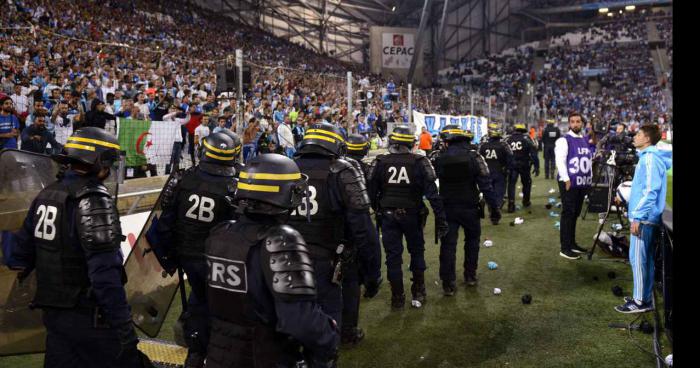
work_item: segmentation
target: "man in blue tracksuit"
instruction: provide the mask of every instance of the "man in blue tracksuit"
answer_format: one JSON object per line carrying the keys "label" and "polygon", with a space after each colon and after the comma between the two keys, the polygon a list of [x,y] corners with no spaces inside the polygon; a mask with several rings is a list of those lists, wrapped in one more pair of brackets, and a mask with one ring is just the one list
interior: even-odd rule
{"label": "man in blue tracksuit", "polygon": [[667,183],[667,170],[671,168],[672,162],[672,152],[659,150],[655,145],[661,140],[661,133],[658,125],[647,125],[641,127],[635,136],[633,142],[638,152],[639,158],[632,184],[628,208],[628,215],[631,225],[630,229],[631,235],[629,257],[633,273],[633,298],[624,297],[625,304],[615,307],[618,312],[625,313],[638,313],[653,310],[652,295],[654,280],[654,243],[660,227],[662,214],[665,206]]}

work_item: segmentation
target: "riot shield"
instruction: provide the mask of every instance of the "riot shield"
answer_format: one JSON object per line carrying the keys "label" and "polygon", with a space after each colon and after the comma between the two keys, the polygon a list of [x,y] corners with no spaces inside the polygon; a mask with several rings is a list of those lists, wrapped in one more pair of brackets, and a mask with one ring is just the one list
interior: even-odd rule
{"label": "riot shield", "polygon": [[0,356],[44,351],[45,334],[40,311],[28,309],[36,289],[36,280],[34,272],[20,284],[17,280],[17,272],[11,270],[5,266],[4,252],[13,240],[11,232],[18,230],[21,226],[32,201],[43,188],[55,181],[59,166],[49,156],[15,150],[1,150],[0,155],[0,230],[2,234],[0,252]]}
{"label": "riot shield", "polygon": [[[55,181],[60,167],[49,156],[17,150],[1,150],[0,155],[0,277],[0,356],[43,352],[45,348],[45,330],[42,322],[40,310],[29,310],[29,305],[36,291],[36,280],[34,271],[21,283],[17,281],[17,272],[10,270],[5,265],[5,252],[14,240],[12,233],[21,227],[31,203],[41,190]],[[116,170],[105,183],[115,197],[118,189]]]}
{"label": "riot shield", "polygon": [[[132,250],[125,264],[128,281],[125,287],[128,301],[131,307],[133,321],[140,330],[150,337],[154,337],[158,335],[177,290],[180,279],[176,273],[171,276],[166,273],[160,264],[147,237],[148,230],[155,226],[161,214],[162,191],[138,237],[132,245]],[[171,180],[172,176],[167,180]]]}

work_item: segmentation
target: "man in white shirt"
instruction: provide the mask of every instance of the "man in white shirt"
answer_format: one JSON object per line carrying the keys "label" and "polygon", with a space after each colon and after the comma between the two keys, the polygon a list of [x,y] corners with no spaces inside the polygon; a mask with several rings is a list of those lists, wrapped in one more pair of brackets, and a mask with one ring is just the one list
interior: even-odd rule
{"label": "man in white shirt", "polygon": [[13,88],[14,94],[10,96],[12,101],[13,101],[14,105],[17,115],[20,115],[28,111],[29,107],[29,101],[26,95],[22,95],[22,86],[19,84],[15,84]]}
{"label": "man in white shirt", "polygon": [[291,127],[290,125],[291,123],[289,116],[286,116],[283,123],[279,124],[277,128],[278,141],[280,146],[285,153],[287,157],[292,158],[292,157],[296,150],[295,149],[294,139]]}
{"label": "man in white shirt", "polygon": [[[200,125],[195,128],[194,137],[195,149],[196,153],[196,157],[199,157],[200,147],[200,143],[202,139],[206,137],[210,134],[210,130],[208,125],[209,123],[209,116],[205,114],[202,118]],[[195,164],[193,161],[193,165]]]}
{"label": "man in white shirt", "polygon": [[581,212],[584,199],[592,183],[592,160],[593,154],[592,149],[583,133],[583,124],[581,115],[573,111],[569,116],[569,131],[562,137],[555,141],[555,161],[557,169],[559,189],[561,194],[562,208],[560,226],[560,239],[561,247],[560,256],[569,259],[579,259],[581,254],[588,251],[576,244],[575,236],[576,222]]}

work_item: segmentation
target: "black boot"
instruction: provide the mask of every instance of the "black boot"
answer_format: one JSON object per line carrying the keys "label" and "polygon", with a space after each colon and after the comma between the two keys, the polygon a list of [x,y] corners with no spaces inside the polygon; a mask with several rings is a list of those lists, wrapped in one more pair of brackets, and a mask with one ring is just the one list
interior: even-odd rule
{"label": "black boot", "polygon": [[360,341],[364,339],[365,334],[362,328],[356,327],[349,328],[343,328],[341,335],[341,344],[353,345],[351,346],[357,345]]}
{"label": "black boot", "polygon": [[390,282],[392,293],[392,299],[391,301],[392,309],[403,309],[405,304],[405,298],[403,280],[393,281]]}
{"label": "black boot", "polygon": [[451,296],[455,295],[457,289],[456,288],[456,282],[454,281],[443,281],[443,288],[444,296]]}
{"label": "black boot", "polygon": [[507,212],[511,213],[515,212],[515,205],[514,201],[510,201],[509,199],[508,204]]}
{"label": "black boot", "polygon": [[426,291],[424,279],[424,273],[421,271],[413,272],[412,284],[411,288],[412,296],[412,301],[416,301],[420,303],[420,306],[416,305],[417,308],[419,308],[426,303]]}
{"label": "black boot", "polygon": [[184,368],[203,368],[204,366],[204,361],[206,356],[203,353],[190,350],[187,355],[184,365]]}

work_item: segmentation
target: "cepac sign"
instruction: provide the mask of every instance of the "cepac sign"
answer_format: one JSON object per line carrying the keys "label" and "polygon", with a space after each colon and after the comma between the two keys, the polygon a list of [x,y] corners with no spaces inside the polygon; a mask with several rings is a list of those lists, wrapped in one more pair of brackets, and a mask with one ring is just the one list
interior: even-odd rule
{"label": "cepac sign", "polygon": [[415,36],[411,33],[395,33],[382,33],[382,68],[406,69],[410,68],[411,61],[415,52]]}

